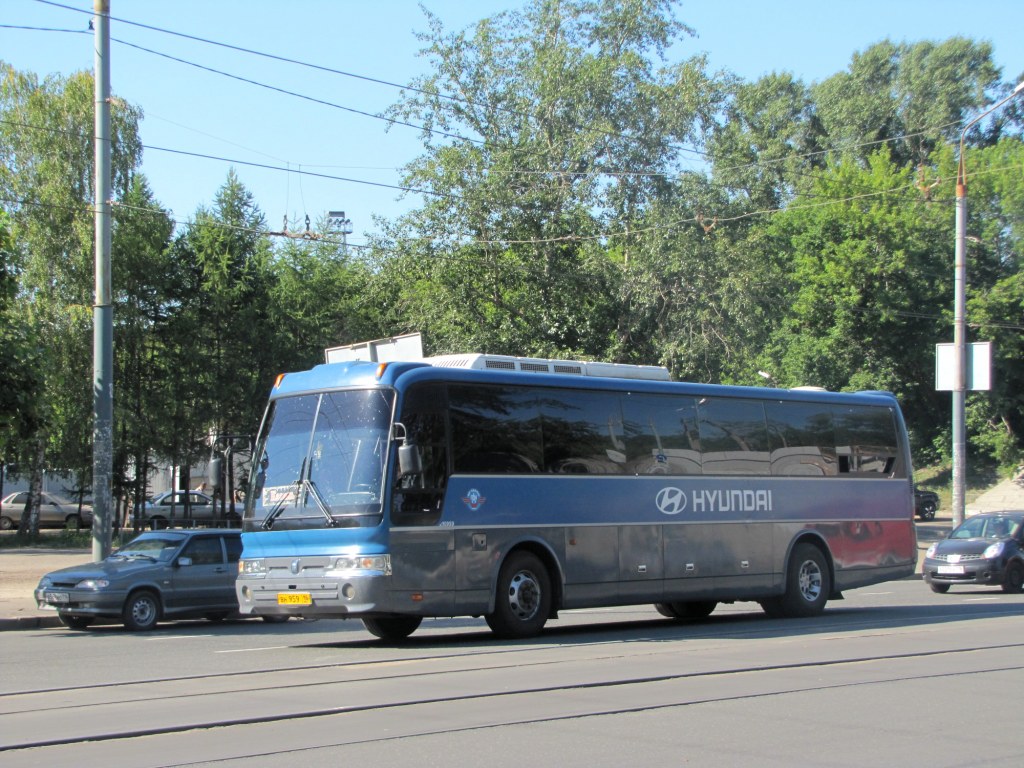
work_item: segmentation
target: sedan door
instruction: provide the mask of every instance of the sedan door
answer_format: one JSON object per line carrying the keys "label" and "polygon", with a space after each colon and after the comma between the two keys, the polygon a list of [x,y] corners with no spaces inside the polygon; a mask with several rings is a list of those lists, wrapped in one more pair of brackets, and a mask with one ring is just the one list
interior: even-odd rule
{"label": "sedan door", "polygon": [[[178,556],[171,582],[171,588],[164,598],[165,609],[170,613],[214,611],[237,608],[234,592],[234,582],[237,566],[233,568],[227,563],[221,536],[217,535],[194,536]],[[182,562],[183,558],[189,560],[188,565]]]}

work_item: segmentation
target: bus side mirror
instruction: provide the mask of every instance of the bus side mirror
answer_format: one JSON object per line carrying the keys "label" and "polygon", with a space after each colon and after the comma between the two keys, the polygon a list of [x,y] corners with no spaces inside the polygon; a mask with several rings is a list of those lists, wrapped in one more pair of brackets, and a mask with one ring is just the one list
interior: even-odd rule
{"label": "bus side mirror", "polygon": [[395,422],[393,426],[394,439],[399,443],[398,452],[399,478],[423,473],[423,464],[422,455],[416,445],[410,441],[405,425],[400,422]]}
{"label": "bus side mirror", "polygon": [[414,444],[406,442],[399,446],[398,451],[398,457],[400,476],[402,477],[419,474],[423,473],[423,467],[422,456],[418,447]]}

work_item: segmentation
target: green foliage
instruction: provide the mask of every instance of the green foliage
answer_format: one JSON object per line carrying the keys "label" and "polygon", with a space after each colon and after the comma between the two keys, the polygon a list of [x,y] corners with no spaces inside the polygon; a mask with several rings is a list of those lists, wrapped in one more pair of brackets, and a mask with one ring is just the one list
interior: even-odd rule
{"label": "green foliage", "polygon": [[[325,347],[413,331],[423,331],[429,352],[475,351],[666,364],[678,379],[762,385],[764,370],[781,386],[816,384],[837,390],[888,389],[901,399],[917,456],[937,463],[948,454],[949,397],[934,391],[934,344],[952,338],[953,184],[961,126],[1006,94],[988,44],[957,38],[939,42],[879,43],[854,55],[847,69],[815,85],[778,72],[748,84],[728,73],[709,73],[703,56],[679,57],[693,31],[676,19],[669,0],[533,0],[521,11],[500,14],[463,31],[447,32],[430,13],[422,40],[431,71],[412,85],[389,115],[424,125],[422,155],[405,168],[403,182],[423,198],[411,213],[381,225],[371,252],[352,254],[326,232],[302,241],[269,239],[258,203],[232,170],[208,207],[178,230],[137,171],[139,111],[117,100],[114,117],[115,436],[117,484],[157,459],[188,465],[209,455],[211,435],[254,433],[275,374],[320,363]],[[92,80],[86,73],[40,80],[0,64],[0,191],[10,219],[0,218],[0,360],[9,384],[0,395],[0,456],[38,464],[38,445],[47,446],[47,464],[87,467],[90,453],[92,252]],[[1024,312],[1022,103],[1011,103],[967,134],[970,336],[996,342],[995,387],[969,398],[971,457],[1010,467],[1021,461],[1024,424]]]}

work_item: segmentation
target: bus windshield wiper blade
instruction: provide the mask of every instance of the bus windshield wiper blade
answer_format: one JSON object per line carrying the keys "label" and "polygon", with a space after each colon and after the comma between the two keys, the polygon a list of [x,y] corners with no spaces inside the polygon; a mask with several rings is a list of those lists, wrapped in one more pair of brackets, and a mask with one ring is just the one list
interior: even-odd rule
{"label": "bus windshield wiper blade", "polygon": [[[267,515],[263,519],[260,524],[260,527],[265,530],[270,530],[273,526],[276,520],[283,512],[288,501],[290,501],[291,493],[286,493],[281,496]],[[297,489],[302,487],[304,480],[296,480],[293,484]],[[298,499],[298,489],[295,492],[295,498]]]}
{"label": "bus windshield wiper blade", "polygon": [[312,480],[307,479],[303,481],[305,486],[316,503],[322,513],[328,521],[329,526],[335,526],[337,523],[332,514],[330,508],[323,499],[318,489]]}

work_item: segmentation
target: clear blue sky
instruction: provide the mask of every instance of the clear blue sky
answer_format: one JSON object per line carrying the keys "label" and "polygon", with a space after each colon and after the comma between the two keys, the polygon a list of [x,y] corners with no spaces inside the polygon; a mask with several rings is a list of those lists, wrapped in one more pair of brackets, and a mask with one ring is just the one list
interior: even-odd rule
{"label": "clear blue sky", "polygon": [[[399,167],[419,154],[418,132],[340,110],[267,90],[114,42],[111,55],[112,91],[145,111],[140,133],[145,146],[143,166],[157,199],[181,222],[191,218],[199,205],[209,205],[232,164],[225,161],[187,158],[155,149],[160,147],[397,186]],[[398,99],[398,89],[256,57],[121,23],[119,18],[397,83],[405,83],[425,67],[414,32],[426,29],[426,20],[416,0],[169,0],[111,0],[111,37],[168,55],[365,112],[378,113]],[[819,81],[847,67],[852,55],[883,39],[912,42],[962,35],[991,42],[1005,81],[1017,82],[1024,73],[1024,0],[784,0],[709,0],[677,3],[677,16],[698,33],[671,52],[679,59],[706,51],[713,69],[727,69],[750,81],[773,71],[788,71],[808,82]],[[329,210],[345,210],[355,230],[349,242],[362,243],[362,233],[374,229],[373,214],[394,217],[414,203],[414,198],[398,201],[398,191],[358,183],[238,165],[234,166],[275,230],[286,215],[300,222],[307,213],[314,220]],[[79,30],[84,34],[0,28],[0,58],[21,71],[65,74],[93,67],[93,37],[87,31],[93,0],[0,0],[0,24]],[[452,30],[498,11],[522,6],[513,0],[422,0]]]}

